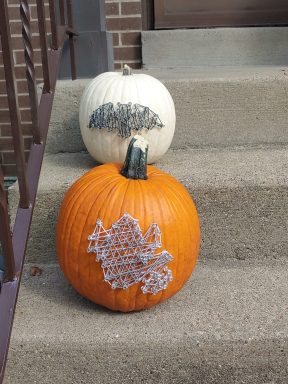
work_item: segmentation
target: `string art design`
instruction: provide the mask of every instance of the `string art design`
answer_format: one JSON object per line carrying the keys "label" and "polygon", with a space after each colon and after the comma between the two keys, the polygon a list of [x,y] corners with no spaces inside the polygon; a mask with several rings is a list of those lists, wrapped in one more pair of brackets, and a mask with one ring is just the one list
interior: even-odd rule
{"label": "string art design", "polygon": [[112,102],[101,105],[95,110],[90,117],[89,124],[89,128],[106,129],[110,132],[113,131],[117,131],[118,135],[123,138],[127,138],[131,136],[131,130],[140,131],[144,129],[150,130],[154,128],[162,128],[164,126],[157,114],[147,107],[139,104],[134,104],[130,103],[126,104],[117,103],[116,107]]}
{"label": "string art design", "polygon": [[142,282],[141,290],[144,294],[151,293],[156,294],[167,287],[172,278],[172,272],[166,266],[169,261],[173,260],[173,256],[164,250],[160,253],[155,254],[155,250],[161,247],[161,232],[157,224],[151,224],[144,237],[139,225],[138,220],[126,213],[118,221],[113,224],[109,230],[105,229],[101,220],[97,220],[96,226],[94,232],[87,238],[90,242],[88,248],[88,253],[96,253],[96,262],[101,262],[101,266],[104,274],[104,280],[111,285],[112,289],[120,288],[125,289],[137,283]]}

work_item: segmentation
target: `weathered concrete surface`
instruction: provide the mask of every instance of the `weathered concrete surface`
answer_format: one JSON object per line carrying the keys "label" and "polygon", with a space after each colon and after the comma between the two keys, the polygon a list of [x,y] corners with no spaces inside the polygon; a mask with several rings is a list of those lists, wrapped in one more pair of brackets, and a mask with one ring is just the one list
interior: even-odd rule
{"label": "weathered concrete surface", "polygon": [[[202,240],[201,259],[222,259],[226,258],[235,259],[287,259],[288,239],[287,234],[288,226],[287,217],[288,195],[288,154],[287,147],[279,148],[268,147],[246,148],[239,148],[229,149],[209,149],[197,150],[189,148],[169,151],[165,157],[157,164],[160,168],[172,174],[187,187],[196,203],[201,220]],[[46,155],[44,162],[28,247],[27,260],[31,262],[50,262],[55,253],[55,229],[59,208],[65,193],[74,181],[96,164],[88,154],[80,153],[70,154]],[[11,188],[9,194],[10,201],[12,208],[18,200],[17,189]]]}
{"label": "weathered concrete surface", "polygon": [[202,70],[199,80],[196,72],[194,80],[191,73],[189,78],[175,80],[167,78],[163,78],[164,83],[170,91],[175,103],[176,113],[176,129],[172,147],[178,148],[187,145],[195,147],[221,146],[219,147],[250,144],[288,143],[288,132],[286,128],[288,112],[288,78],[285,71],[279,69],[268,78],[265,72],[261,74],[261,70],[257,71],[246,72],[246,79],[243,72],[238,79],[235,72],[215,72],[214,78],[203,79],[204,75]]}
{"label": "weathered concrete surface", "polygon": [[86,149],[81,136],[79,124],[79,105],[82,94],[86,86],[91,80],[79,80],[75,81],[67,80],[62,80],[57,82],[57,86],[54,99],[46,146],[46,153],[73,152],[78,152]]}
{"label": "weathered concrete surface", "polygon": [[[288,143],[287,119],[288,115],[288,72],[287,67],[212,68],[188,70],[144,71],[163,81],[174,99],[177,119],[175,135],[172,144],[172,148],[180,148],[184,146],[202,147],[217,146],[223,147],[228,146],[250,144],[281,143]],[[84,89],[90,80],[78,80],[74,81],[59,81],[54,104],[47,145],[47,152],[51,153],[68,152],[77,152],[85,149],[80,132],[78,117],[80,99]]]}
{"label": "weathered concrete surface", "polygon": [[181,292],[166,302],[147,311],[130,314],[119,314],[102,309],[80,297],[66,282],[58,267],[54,265],[43,265],[43,274],[39,277],[30,277],[27,266],[23,278],[12,336],[7,368],[5,384],[104,383],[189,383],[206,384],[219,383],[223,384],[240,383],[246,384],[288,383],[288,300],[288,263],[255,265],[234,260],[233,264],[211,262],[207,264],[199,263],[190,280]]}
{"label": "weathered concrete surface", "polygon": [[265,27],[249,28],[220,28],[168,30],[148,31],[142,31],[142,58],[144,67],[149,68],[173,68],[197,66],[248,65],[284,65],[288,63],[288,50],[287,46],[288,32],[288,27]]}

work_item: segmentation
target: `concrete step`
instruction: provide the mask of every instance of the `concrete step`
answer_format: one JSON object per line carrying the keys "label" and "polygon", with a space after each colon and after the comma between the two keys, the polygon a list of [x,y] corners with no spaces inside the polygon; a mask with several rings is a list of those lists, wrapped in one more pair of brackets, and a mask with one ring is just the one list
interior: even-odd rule
{"label": "concrete step", "polygon": [[288,27],[256,27],[246,28],[221,28],[199,29],[166,30],[142,31],[142,58],[144,67],[149,68],[185,67],[198,66],[243,65],[287,65],[288,61],[288,49],[287,45],[288,37]]}
{"label": "concrete step", "polygon": [[[170,173],[184,184],[195,200],[200,216],[202,235],[201,259],[262,259],[287,259],[288,240],[287,235],[288,175],[288,147],[279,148],[269,147],[239,147],[227,149],[192,149],[187,147],[176,150],[170,150],[158,164],[160,168]],[[96,165],[89,155],[84,153],[67,153],[55,155],[46,155],[44,162],[28,247],[27,260],[31,262],[49,263],[54,261],[55,249],[55,226],[60,205],[66,191],[73,182],[91,168]],[[9,192],[9,197],[12,211],[18,201],[17,187],[12,187]]]}
{"label": "concrete step", "polygon": [[[201,68],[169,70],[157,70],[143,71],[161,80],[169,90],[175,103],[176,113],[177,118],[175,135],[172,144],[172,148],[180,148],[185,145],[196,147],[232,146],[250,144],[263,144],[288,143],[287,117],[288,113],[288,67],[254,67]],[[86,150],[80,134],[78,116],[80,99],[84,89],[90,80],[79,80],[75,81],[62,81],[58,82],[47,145],[47,152],[51,153],[68,152],[76,152]]]}
{"label": "concrete step", "polygon": [[130,314],[113,313],[97,306],[80,297],[68,284],[56,265],[42,265],[43,273],[38,277],[30,277],[28,264],[23,276],[7,367],[5,384],[57,383],[66,384],[76,383],[99,384],[127,383],[228,384],[273,384],[283,384],[288,382],[288,323],[287,319],[288,263],[273,263],[257,265],[235,261],[231,264],[210,262],[198,264],[191,278],[182,291],[166,302],[147,311]]}

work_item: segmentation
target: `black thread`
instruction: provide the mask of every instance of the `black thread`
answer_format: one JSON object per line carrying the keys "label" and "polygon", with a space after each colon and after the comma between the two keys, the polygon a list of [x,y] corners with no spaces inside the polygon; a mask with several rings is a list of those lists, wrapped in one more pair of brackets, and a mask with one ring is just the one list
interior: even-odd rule
{"label": "black thread", "polygon": [[113,131],[117,131],[119,136],[123,138],[127,138],[131,136],[131,131],[134,130],[139,132],[145,129],[150,130],[154,128],[160,128],[165,127],[157,114],[147,107],[139,104],[131,104],[133,103],[123,104],[119,103],[115,106],[111,102],[102,105],[95,110],[90,117],[89,124],[89,128],[105,129],[109,132]]}

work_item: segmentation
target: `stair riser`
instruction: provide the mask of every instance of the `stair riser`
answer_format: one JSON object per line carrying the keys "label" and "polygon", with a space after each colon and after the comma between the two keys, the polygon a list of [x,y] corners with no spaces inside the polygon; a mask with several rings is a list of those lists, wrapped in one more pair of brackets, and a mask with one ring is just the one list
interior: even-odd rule
{"label": "stair riser", "polygon": [[288,143],[287,121],[288,111],[288,81],[266,80],[252,80],[240,81],[177,81],[164,81],[175,102],[177,120],[175,137],[172,144],[174,148],[187,146],[196,147],[221,147],[241,145],[251,145],[275,143]]}
{"label": "stair riser", "polygon": [[[229,146],[250,144],[277,143],[288,143],[287,117],[288,111],[288,80],[284,76],[277,80],[253,79],[240,81],[218,80],[211,81],[199,80],[162,80],[170,91],[175,103],[177,120],[175,135],[172,144],[172,148],[179,148],[189,146],[197,147],[210,146]],[[74,82],[64,81],[59,82],[54,104],[47,144],[47,153],[72,152],[78,152],[86,149],[81,137],[78,119],[79,103],[83,90],[88,80]]]}
{"label": "stair riser", "polygon": [[258,27],[256,28],[223,28],[205,29],[145,31],[142,32],[142,57],[144,68],[173,68],[197,66],[262,65],[285,65],[288,61],[288,50],[287,46],[288,34],[288,27],[274,27]]}
{"label": "stair riser", "polygon": [[[198,209],[201,223],[201,234],[202,240],[201,259],[234,259],[247,260],[286,259],[288,246],[287,229],[287,219],[285,209],[288,204],[288,188],[283,187],[265,188],[256,187],[244,188],[215,188],[195,189],[191,185],[185,185],[190,190]],[[31,230],[26,261],[37,263],[49,263],[54,261],[51,255],[55,255],[55,228],[60,204],[68,187],[63,188],[49,193],[39,193]]]}
{"label": "stair riser", "polygon": [[73,343],[64,337],[61,345],[55,341],[54,345],[47,346],[48,340],[37,340],[30,345],[13,343],[7,367],[5,384],[24,384],[39,383],[43,384],[60,383],[66,384],[77,383],[97,384],[140,383],[210,384],[215,383],[227,384],[236,383],[243,384],[288,383],[287,355],[282,352],[285,348],[285,341],[277,340],[265,341],[256,343],[252,340],[246,343],[237,341],[209,340],[199,344],[196,338],[183,334],[183,339],[181,343],[173,343],[169,345],[164,340],[162,344],[155,342],[151,345],[128,345],[118,340],[114,341],[112,345],[108,342],[106,347],[99,345],[93,345],[91,334],[91,344]]}

